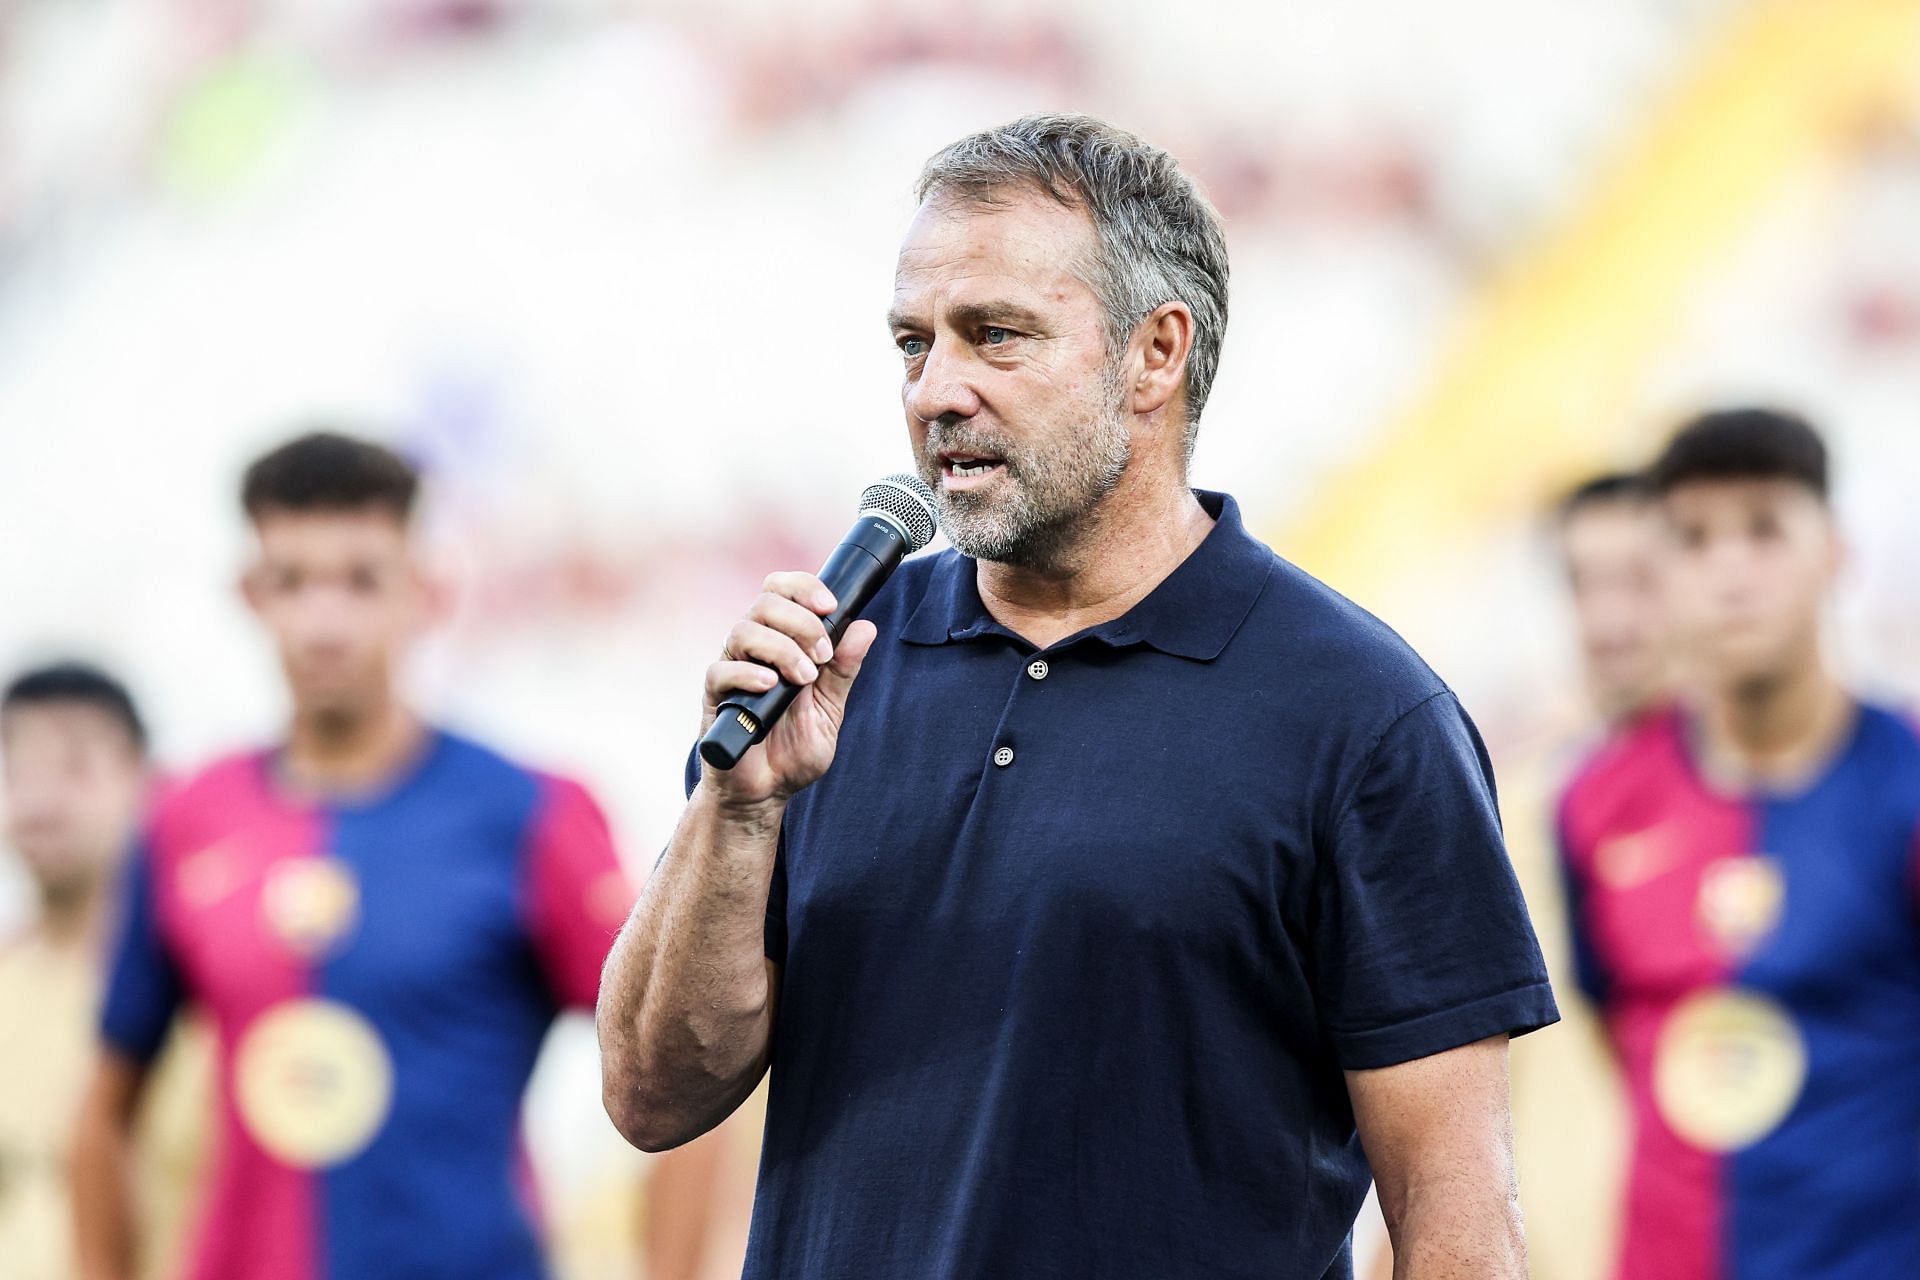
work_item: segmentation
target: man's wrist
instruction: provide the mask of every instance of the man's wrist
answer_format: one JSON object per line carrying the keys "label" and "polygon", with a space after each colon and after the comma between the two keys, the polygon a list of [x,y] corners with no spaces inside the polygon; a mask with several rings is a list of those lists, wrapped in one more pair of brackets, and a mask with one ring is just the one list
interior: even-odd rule
{"label": "man's wrist", "polygon": [[742,798],[728,794],[723,788],[711,785],[704,775],[696,788],[695,799],[704,796],[715,818],[724,826],[752,838],[772,838],[779,831],[786,805],[786,797]]}

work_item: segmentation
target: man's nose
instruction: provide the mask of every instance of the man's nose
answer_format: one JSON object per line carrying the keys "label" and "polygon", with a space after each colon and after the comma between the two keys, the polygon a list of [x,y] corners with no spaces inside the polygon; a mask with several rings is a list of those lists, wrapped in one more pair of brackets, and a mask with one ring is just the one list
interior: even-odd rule
{"label": "man's nose", "polygon": [[951,340],[936,342],[928,353],[916,379],[911,384],[906,397],[907,410],[923,422],[932,423],[938,420],[958,421],[973,417],[981,407],[980,398],[972,386],[969,375],[970,364],[961,353],[957,353]]}
{"label": "man's nose", "polygon": [[301,647],[316,649],[336,648],[345,643],[351,633],[352,607],[344,592],[313,591],[302,601],[292,620],[291,635]]}
{"label": "man's nose", "polygon": [[1716,540],[1708,549],[1707,563],[1713,574],[1718,593],[1723,596],[1743,593],[1748,587],[1754,571],[1756,558],[1753,549],[1741,538],[1722,538]]}

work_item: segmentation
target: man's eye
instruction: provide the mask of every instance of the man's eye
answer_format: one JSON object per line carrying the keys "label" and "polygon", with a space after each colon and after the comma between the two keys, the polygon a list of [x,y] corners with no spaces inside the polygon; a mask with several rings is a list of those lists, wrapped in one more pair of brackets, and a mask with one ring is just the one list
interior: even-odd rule
{"label": "man's eye", "polygon": [[898,344],[901,351],[907,358],[915,358],[926,353],[928,345],[924,339],[916,337],[908,337],[900,340]]}
{"label": "man's eye", "polygon": [[989,326],[983,332],[983,336],[987,345],[1000,345],[1011,339],[1011,332],[1005,328]]}

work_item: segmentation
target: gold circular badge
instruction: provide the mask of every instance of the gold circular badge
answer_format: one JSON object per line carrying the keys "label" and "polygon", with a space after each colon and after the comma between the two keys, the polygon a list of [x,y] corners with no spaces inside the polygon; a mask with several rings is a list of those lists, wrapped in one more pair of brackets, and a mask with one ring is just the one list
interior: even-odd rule
{"label": "gold circular badge", "polygon": [[345,863],[331,857],[304,857],[281,860],[268,869],[261,893],[261,909],[271,930],[299,957],[313,959],[335,949],[356,926],[359,910],[359,887],[352,871]]}
{"label": "gold circular badge", "polygon": [[1755,951],[1777,926],[1785,904],[1785,880],[1777,860],[1759,854],[1718,859],[1703,869],[1697,900],[1698,917],[1702,926],[1725,954],[1742,959]]}
{"label": "gold circular badge", "polygon": [[287,1165],[309,1169],[335,1165],[362,1151],[378,1132],[390,1109],[393,1084],[391,1060],[377,1032],[360,1014],[335,1001],[303,997],[276,1005],[251,1023],[242,1036],[235,1057],[234,1074],[237,1108],[249,1132],[265,1151]]}
{"label": "gold circular badge", "polygon": [[1681,1002],[1670,1014],[1655,1047],[1654,1092],[1662,1117],[1681,1138],[1706,1151],[1724,1153],[1749,1147],[1775,1130],[1797,1103],[1808,1071],[1804,1040],[1790,1015],[1772,999],[1750,991],[1727,989],[1697,993]]}

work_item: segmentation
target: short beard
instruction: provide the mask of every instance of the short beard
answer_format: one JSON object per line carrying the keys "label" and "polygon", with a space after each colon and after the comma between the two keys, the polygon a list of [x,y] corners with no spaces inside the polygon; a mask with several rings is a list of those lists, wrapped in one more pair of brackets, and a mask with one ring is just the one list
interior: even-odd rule
{"label": "short beard", "polygon": [[[1102,374],[1102,406],[1090,421],[1059,433],[1057,438],[1027,444],[974,431],[969,425],[937,421],[929,428],[919,470],[937,495],[941,529],[959,552],[978,560],[1043,571],[1059,567],[1074,542],[1084,534],[1088,516],[1115,491],[1131,459],[1131,441],[1117,367],[1110,367]],[[1005,470],[996,494],[951,492],[942,485],[939,453],[949,450],[1000,457]]]}

